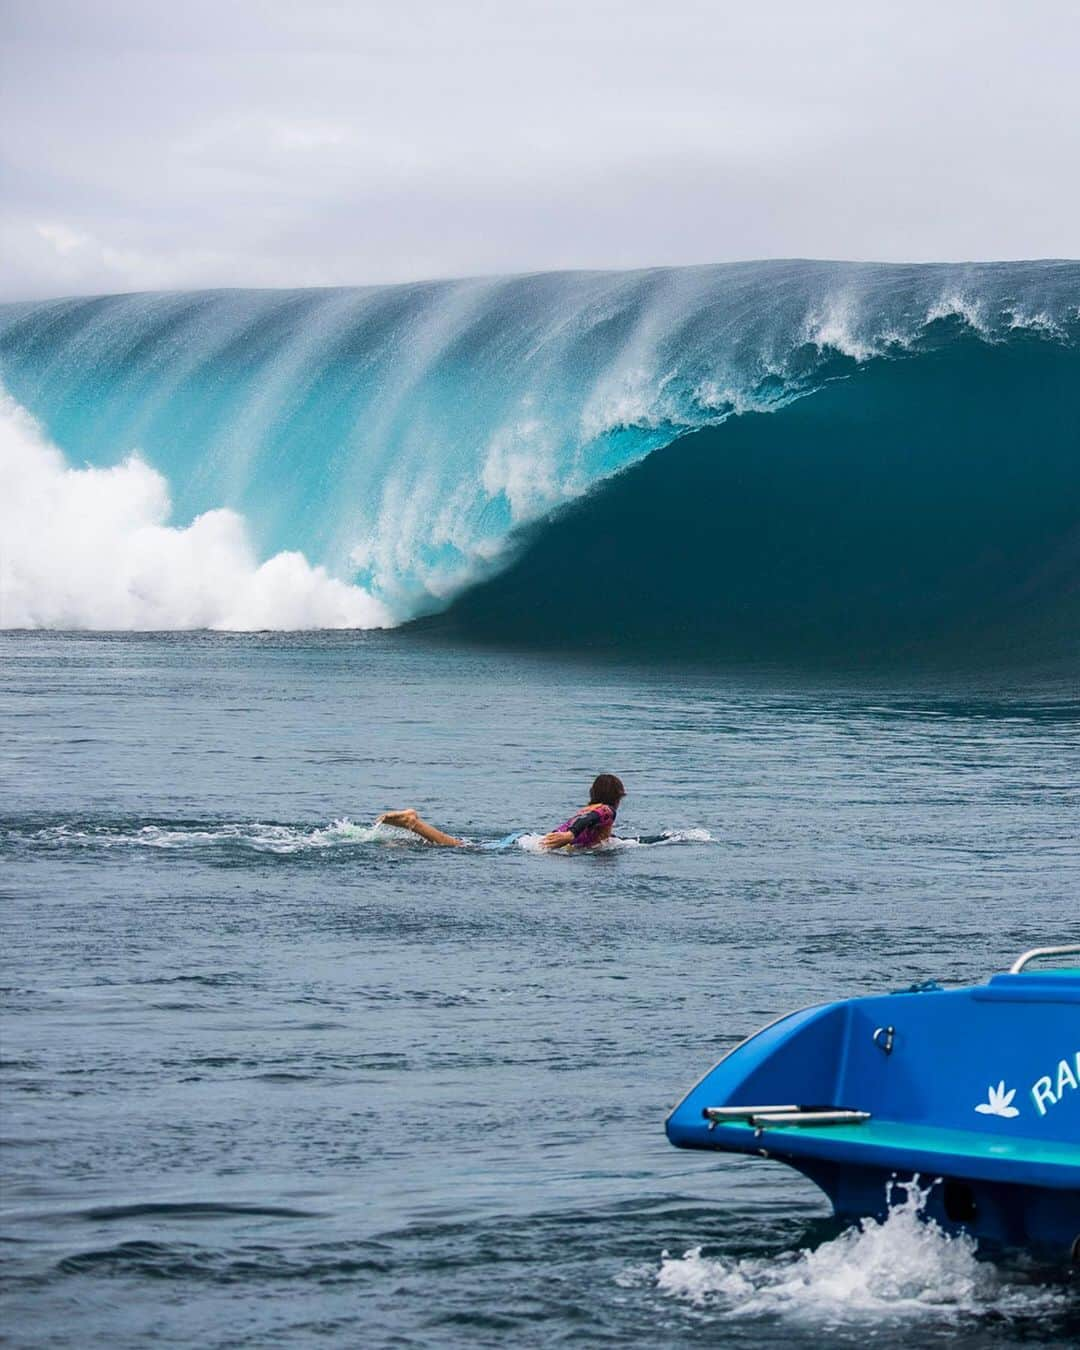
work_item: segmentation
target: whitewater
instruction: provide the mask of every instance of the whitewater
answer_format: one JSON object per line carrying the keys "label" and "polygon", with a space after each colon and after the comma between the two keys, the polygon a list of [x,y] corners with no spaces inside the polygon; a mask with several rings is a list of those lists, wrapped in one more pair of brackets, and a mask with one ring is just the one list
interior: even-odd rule
{"label": "whitewater", "polygon": [[[0,306],[0,625],[7,628],[240,630],[389,627],[444,611],[513,567],[577,503],[602,496],[608,484],[692,435],[780,412],[874,369],[918,365],[966,343],[974,352],[955,401],[980,400],[989,423],[1002,417],[980,351],[1075,352],[1080,324],[1080,263],[1064,262],[916,266],[790,261],[609,273],[564,273],[332,290],[169,293],[39,301]],[[1010,409],[1041,442],[1059,440],[1064,456],[1076,451],[1076,421],[1044,426],[1031,405]],[[649,569],[668,544],[639,535],[625,545]],[[691,510],[696,482],[671,458],[666,462]],[[709,501],[719,528],[738,501]],[[543,580],[513,602],[528,609],[543,596]],[[1042,384],[1054,392],[1063,376],[1049,367]],[[931,422],[910,433],[923,441],[936,433]],[[716,463],[726,454],[722,438],[709,453]]]}

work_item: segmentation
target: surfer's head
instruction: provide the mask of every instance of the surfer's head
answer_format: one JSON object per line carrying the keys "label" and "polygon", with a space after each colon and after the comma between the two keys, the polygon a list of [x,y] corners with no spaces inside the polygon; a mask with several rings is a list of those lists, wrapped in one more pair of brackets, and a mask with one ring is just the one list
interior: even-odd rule
{"label": "surfer's head", "polygon": [[626,792],[623,783],[617,776],[610,774],[600,774],[594,781],[590,790],[589,801],[593,803],[604,804],[616,811]]}

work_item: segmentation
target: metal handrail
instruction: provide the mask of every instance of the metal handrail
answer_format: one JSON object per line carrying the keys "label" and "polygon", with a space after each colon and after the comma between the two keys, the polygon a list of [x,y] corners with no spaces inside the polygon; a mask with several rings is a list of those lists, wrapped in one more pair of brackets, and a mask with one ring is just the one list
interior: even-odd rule
{"label": "metal handrail", "polygon": [[1045,957],[1064,955],[1080,955],[1080,944],[1068,944],[1064,945],[1034,948],[1021,955],[1010,968],[1009,974],[1021,973],[1030,962]]}
{"label": "metal handrail", "polygon": [[823,1110],[803,1110],[792,1112],[776,1112],[756,1113],[749,1118],[749,1124],[759,1131],[769,1126],[785,1126],[808,1127],[859,1124],[871,1119],[871,1113],[863,1110],[839,1109],[833,1111]]}
{"label": "metal handrail", "polygon": [[782,1105],[762,1105],[707,1107],[703,1109],[702,1116],[715,1124],[726,1121],[738,1122],[748,1120],[751,1116],[761,1113],[782,1113],[797,1112],[803,1108],[794,1104],[784,1104]]}
{"label": "metal handrail", "polygon": [[819,1126],[861,1123],[871,1118],[870,1112],[840,1107],[784,1105],[760,1106],[744,1106],[706,1107],[701,1114],[708,1121],[710,1130],[723,1123],[737,1123],[748,1124],[760,1132],[764,1127],[774,1125]]}

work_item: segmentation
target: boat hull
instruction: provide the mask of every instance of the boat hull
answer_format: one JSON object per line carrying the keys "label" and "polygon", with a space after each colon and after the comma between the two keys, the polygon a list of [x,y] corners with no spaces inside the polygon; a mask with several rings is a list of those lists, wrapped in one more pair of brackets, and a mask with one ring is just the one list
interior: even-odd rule
{"label": "boat hull", "polygon": [[1067,1260],[1080,1258],[1080,970],[996,976],[985,985],[850,1000],[792,1013],[737,1047],[688,1094],[667,1119],[667,1135],[676,1146],[770,1157],[798,1169],[824,1190],[841,1218],[881,1217],[914,1178],[926,1193],[923,1211],[949,1231],[966,1231],[988,1245],[1022,1248]]}
{"label": "boat hull", "polygon": [[883,1221],[892,1206],[903,1201],[908,1194],[907,1183],[914,1183],[921,1193],[920,1210],[923,1217],[938,1224],[945,1232],[969,1234],[988,1250],[1023,1249],[1056,1262],[1080,1262],[1080,1190],[1063,1190],[992,1182],[877,1167],[828,1164],[801,1160],[787,1160],[826,1193],[838,1218],[851,1221],[869,1217]]}

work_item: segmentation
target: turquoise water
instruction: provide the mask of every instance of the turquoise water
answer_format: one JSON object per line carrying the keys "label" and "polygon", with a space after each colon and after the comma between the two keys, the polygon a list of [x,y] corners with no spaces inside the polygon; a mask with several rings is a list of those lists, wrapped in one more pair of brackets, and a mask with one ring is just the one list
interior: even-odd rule
{"label": "turquoise water", "polygon": [[[1080,1335],[1076,1274],[1017,1261],[986,1262],[900,1211],[883,1226],[841,1233],[810,1183],[763,1159],[714,1160],[668,1147],[664,1114],[724,1050],[777,1014],[805,1003],[925,981],[979,981],[1033,944],[1077,938],[1080,701],[1073,674],[887,670],[827,676],[666,660],[608,662],[436,642],[403,633],[82,635],[31,633],[0,635],[3,789],[0,829],[4,986],[2,1127],[5,1332],[12,1345],[383,1346],[620,1344],[639,1345],[1068,1345]],[[672,839],[578,858],[540,855],[524,847],[439,851],[371,824],[380,808],[407,805],[480,843],[557,824],[601,769],[621,773],[629,789],[619,828]]]}
{"label": "turquoise water", "polygon": [[569,273],[323,291],[223,291],[56,300],[0,305],[0,459],[9,489],[0,507],[6,559],[0,574],[0,627],[115,630],[369,628],[438,615],[460,636],[560,648],[693,646],[729,659],[852,662],[854,657],[951,649],[1077,655],[1080,642],[1080,263],[1065,261],[908,266],[794,260],[617,273]]}

